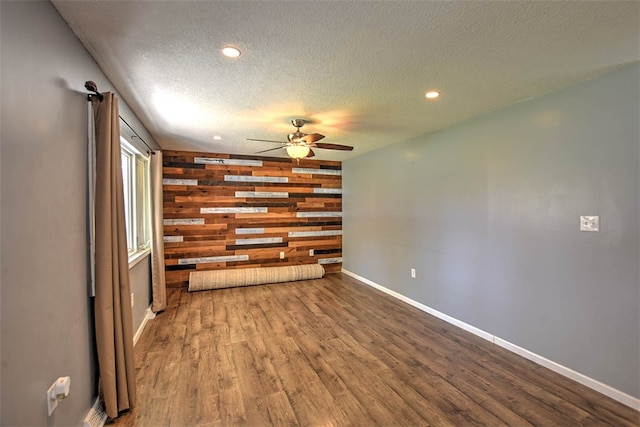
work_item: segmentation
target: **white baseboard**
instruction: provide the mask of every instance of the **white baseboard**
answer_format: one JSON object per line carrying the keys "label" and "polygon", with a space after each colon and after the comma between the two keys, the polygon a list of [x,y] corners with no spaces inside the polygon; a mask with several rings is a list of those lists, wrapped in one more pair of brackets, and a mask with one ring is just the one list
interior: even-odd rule
{"label": "white baseboard", "polygon": [[345,269],[341,269],[343,273],[361,282],[377,289],[423,311],[482,338],[549,369],[597,391],[619,402],[636,410],[640,410],[640,399],[634,397],[612,387],[530,351],[511,343],[496,336],[459,320],[445,314],[376,283]]}
{"label": "white baseboard", "polygon": [[151,307],[150,305],[147,309],[146,314],[138,329],[135,334],[133,338],[134,346],[135,346],[143,331],[148,321],[154,319],[156,314],[152,312]]}

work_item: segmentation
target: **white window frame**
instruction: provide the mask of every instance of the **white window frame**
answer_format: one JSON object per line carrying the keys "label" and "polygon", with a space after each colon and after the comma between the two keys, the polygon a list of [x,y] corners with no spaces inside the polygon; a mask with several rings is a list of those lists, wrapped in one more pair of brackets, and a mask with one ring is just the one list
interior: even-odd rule
{"label": "white window frame", "polygon": [[[151,244],[150,217],[150,194],[149,157],[141,152],[124,137],[120,136],[123,180],[123,187],[125,207],[125,218],[127,234],[127,243],[130,268],[142,260],[150,251]],[[137,161],[142,161],[143,192],[142,196],[138,195],[139,185],[139,178]],[[140,210],[139,203],[145,204]]]}

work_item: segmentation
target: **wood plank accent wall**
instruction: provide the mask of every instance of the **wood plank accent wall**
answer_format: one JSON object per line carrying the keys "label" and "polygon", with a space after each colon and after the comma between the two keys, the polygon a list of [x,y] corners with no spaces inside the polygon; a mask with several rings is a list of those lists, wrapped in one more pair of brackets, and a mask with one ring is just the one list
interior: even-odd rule
{"label": "wood plank accent wall", "polygon": [[164,150],[163,157],[164,237],[166,280],[169,287],[187,286],[190,272],[196,270],[228,269],[321,263],[327,272],[340,271],[342,264],[342,175],[341,162],[303,159],[298,163],[294,159]]}

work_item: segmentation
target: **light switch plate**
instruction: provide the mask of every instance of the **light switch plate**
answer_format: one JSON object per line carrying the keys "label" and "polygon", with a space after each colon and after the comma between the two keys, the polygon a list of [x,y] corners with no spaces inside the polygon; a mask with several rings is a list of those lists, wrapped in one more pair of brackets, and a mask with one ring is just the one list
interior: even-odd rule
{"label": "light switch plate", "polygon": [[580,231],[591,232],[599,232],[599,216],[580,216]]}

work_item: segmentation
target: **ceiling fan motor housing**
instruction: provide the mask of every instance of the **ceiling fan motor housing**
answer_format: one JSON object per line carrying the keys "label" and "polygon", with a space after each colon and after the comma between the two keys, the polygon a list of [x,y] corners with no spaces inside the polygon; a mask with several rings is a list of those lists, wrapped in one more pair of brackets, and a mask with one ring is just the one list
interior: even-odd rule
{"label": "ceiling fan motor housing", "polygon": [[301,139],[308,134],[306,134],[299,131],[298,131],[288,134],[288,141],[292,143],[301,143],[305,142]]}

